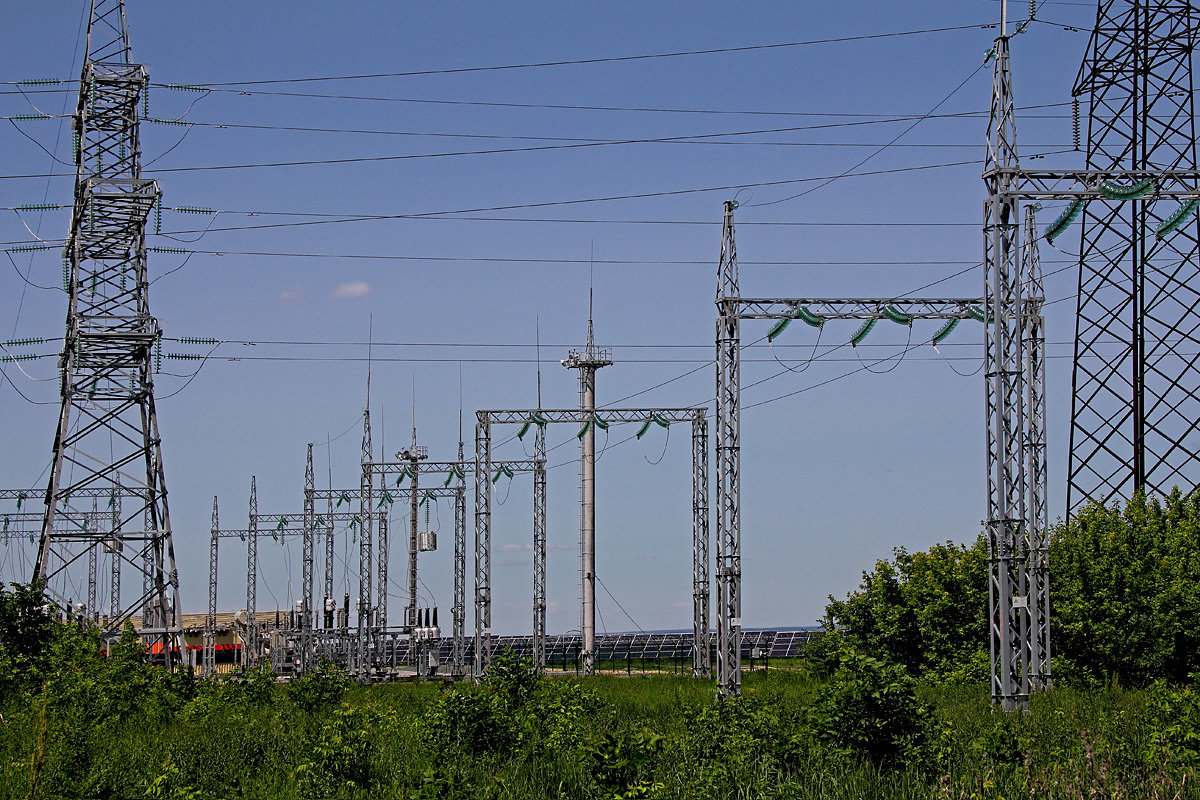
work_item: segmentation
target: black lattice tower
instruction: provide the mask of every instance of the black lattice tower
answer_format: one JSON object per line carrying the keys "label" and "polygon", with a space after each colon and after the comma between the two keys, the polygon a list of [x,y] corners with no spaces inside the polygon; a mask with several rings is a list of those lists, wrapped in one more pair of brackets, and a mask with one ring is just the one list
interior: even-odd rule
{"label": "black lattice tower", "polygon": [[[160,195],[157,183],[141,176],[138,118],[149,80],[145,68],[132,62],[122,0],[93,0],[88,24],[87,47],[74,126],[76,176],[72,220],[64,255],[64,281],[69,300],[64,348],[60,357],[61,403],[36,568],[51,594],[60,596],[68,575],[91,549],[101,545],[143,576],[141,594],[127,598],[109,621],[108,630],[117,630],[140,609],[144,635],[163,644],[160,653],[169,654],[181,641],[178,588],[153,390],[153,350],[162,333],[149,311],[145,223]],[[84,514],[75,504],[96,493],[126,497],[115,531],[83,530],[68,521]]]}
{"label": "black lattice tower", "polygon": [[[1102,502],[1128,497],[1139,489],[1165,495],[1177,484],[1187,492],[1200,482],[1200,283],[1196,282],[1198,225],[1195,221],[1165,238],[1155,236],[1155,228],[1177,208],[1177,202],[1153,192],[1130,202],[1090,202],[1081,231],[1081,264],[1074,366],[1068,512],[1091,500]],[[1128,171],[1196,170],[1192,53],[1196,43],[1198,9],[1190,2],[1147,2],[1143,0],[1101,0],[1087,55],[1075,84],[1074,95],[1085,100],[1087,112],[1086,166],[1093,170]]]}

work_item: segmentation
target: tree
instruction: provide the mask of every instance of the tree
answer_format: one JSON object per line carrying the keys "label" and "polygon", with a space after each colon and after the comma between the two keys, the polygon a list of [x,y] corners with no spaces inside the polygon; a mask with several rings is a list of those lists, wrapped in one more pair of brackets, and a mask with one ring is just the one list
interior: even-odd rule
{"label": "tree", "polygon": [[12,583],[8,591],[0,584],[0,688],[13,689],[22,687],[37,679],[45,670],[55,629],[55,620],[48,610],[41,583],[34,582],[29,584]]}
{"label": "tree", "polygon": [[986,666],[987,557],[985,540],[981,537],[969,547],[948,542],[932,546],[928,551],[912,553],[903,548],[894,549],[894,560],[878,560],[873,572],[863,572],[863,583],[842,602],[831,597],[826,610],[825,628],[837,631],[849,646],[905,666],[911,674],[942,680],[953,678],[976,678]]}
{"label": "tree", "polygon": [[1062,676],[1084,680],[1113,679],[1125,685],[1146,685],[1161,677],[1179,683],[1200,668],[1200,494],[1183,495],[1177,488],[1163,502],[1137,493],[1125,507],[1093,505],[1081,509],[1072,520],[1055,528],[1050,544],[1052,647]]}

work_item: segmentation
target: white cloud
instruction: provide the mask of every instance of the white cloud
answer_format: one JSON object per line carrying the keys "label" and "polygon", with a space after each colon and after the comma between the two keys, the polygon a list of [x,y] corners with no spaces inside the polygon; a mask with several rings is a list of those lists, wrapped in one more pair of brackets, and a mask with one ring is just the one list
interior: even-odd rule
{"label": "white cloud", "polygon": [[306,292],[302,289],[288,289],[280,292],[279,297],[279,301],[286,304],[302,302],[306,297]]}
{"label": "white cloud", "polygon": [[368,295],[371,291],[369,284],[364,281],[353,281],[338,285],[332,292],[332,297],[342,299],[359,298]]}

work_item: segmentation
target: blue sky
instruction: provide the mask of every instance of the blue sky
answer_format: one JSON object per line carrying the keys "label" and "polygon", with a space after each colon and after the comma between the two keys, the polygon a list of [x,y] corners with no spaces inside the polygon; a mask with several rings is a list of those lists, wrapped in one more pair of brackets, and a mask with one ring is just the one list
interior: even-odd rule
{"label": "blue sky", "polygon": [[[414,394],[420,440],[439,461],[457,453],[460,371],[469,433],[475,409],[535,406],[539,335],[544,406],[575,405],[577,378],[557,362],[584,339],[589,277],[594,275],[596,336],[618,362],[599,373],[598,402],[661,406],[712,405],[714,296],[722,201],[736,195],[743,295],[837,297],[903,295],[954,297],[982,294],[982,160],[992,71],[983,59],[996,34],[997,1],[851,2],[500,4],[154,3],[127,3],[134,53],[158,84],[222,85],[207,93],[152,88],[149,116],[193,125],[143,124],[146,173],[159,180],[167,209],[151,245],[199,251],[151,257],[151,306],[167,337],[212,337],[224,342],[193,378],[194,361],[165,360],[156,387],[185,611],[204,610],[211,498],[220,496],[223,525],[243,527],[250,475],[256,475],[262,513],[301,511],[305,444],[316,442],[319,480],[355,486],[369,337],[375,340],[371,399],[376,440],[390,455],[409,440]],[[894,547],[973,540],[985,511],[984,419],[981,328],[964,325],[939,349],[916,347],[901,361],[878,362],[909,344],[907,329],[881,322],[862,348],[832,350],[854,332],[851,322],[822,332],[793,327],[770,348],[754,323],[745,332],[743,447],[744,626],[811,625],[830,593],[841,596]],[[690,626],[690,449],[684,426],[619,445],[635,431],[614,426],[597,468],[599,608],[606,630]],[[1095,8],[1088,2],[1045,2],[1040,23],[1012,41],[1015,87],[1023,158],[1048,152],[1043,165],[1073,168],[1069,95]],[[24,94],[0,85],[0,117],[43,112],[55,119],[0,123],[0,208],[71,201],[70,160],[72,91]],[[21,372],[6,364],[0,407],[7,424],[0,485],[43,487],[58,406],[54,342]],[[82,2],[7,3],[0,82],[78,75]],[[578,480],[575,429],[550,430],[550,631],[577,627]],[[0,326],[5,338],[61,337],[66,303],[59,284],[58,255],[18,253],[0,267]],[[522,476],[494,515],[494,631],[529,630],[530,484]],[[1063,512],[1075,271],[1047,277],[1052,517]],[[263,543],[259,607],[283,606],[298,596],[299,543],[284,547]],[[1,245],[65,237],[69,212],[0,212]],[[841,39],[963,26],[957,30],[662,58],[449,73],[445,70]],[[441,504],[442,550],[422,559],[423,601],[450,608],[450,506]],[[222,609],[244,605],[244,555],[230,545],[221,554]],[[25,577],[33,547],[13,542],[1,560],[5,580]],[[1044,249],[1046,272],[1068,267],[1068,256]],[[428,74],[314,81],[302,79],[414,71]],[[393,544],[392,576],[400,580],[404,539]],[[932,335],[934,324],[913,328],[912,343]],[[522,457],[515,440],[497,456]],[[850,171],[882,174],[818,181]],[[207,352],[168,341],[166,351]],[[349,222],[359,216],[427,216]],[[406,600],[396,582],[391,608]],[[184,205],[221,213],[178,213]],[[406,524],[398,503],[392,528]]]}

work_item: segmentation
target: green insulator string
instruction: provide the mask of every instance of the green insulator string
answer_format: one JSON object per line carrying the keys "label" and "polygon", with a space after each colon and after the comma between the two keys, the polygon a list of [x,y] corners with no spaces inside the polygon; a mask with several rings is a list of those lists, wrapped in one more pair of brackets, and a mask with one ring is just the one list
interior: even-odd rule
{"label": "green insulator string", "polygon": [[426,526],[428,526],[428,510],[427,505],[429,501],[432,496],[429,492],[425,492],[422,497],[418,504],[418,507],[426,506]]}
{"label": "green insulator string", "polygon": [[378,504],[377,503],[377,508],[381,508],[385,505],[390,505],[394,502],[394,498],[385,490]]}
{"label": "green insulator string", "polygon": [[792,320],[791,318],[785,318],[776,322],[768,332],[767,337],[768,342],[773,342],[790,324]]}
{"label": "green insulator string", "polygon": [[350,503],[351,499],[348,493],[344,492],[339,495],[335,508],[340,507],[343,503],[348,504]]}
{"label": "green insulator string", "polygon": [[942,326],[934,335],[931,340],[931,343],[936,346],[949,336],[955,329],[961,320],[956,318],[947,321]]}
{"label": "green insulator string", "polygon": [[1072,116],[1073,138],[1073,148],[1076,152],[1080,150],[1080,107],[1078,97],[1072,97]]}
{"label": "green insulator string", "polygon": [[797,308],[797,317],[811,327],[821,328],[825,322],[825,318],[812,312],[808,309],[804,307]]}
{"label": "green insulator string", "polygon": [[149,84],[147,83],[142,85],[141,90],[142,112],[142,117],[149,117]]}
{"label": "green insulator string", "polygon": [[1044,237],[1051,245],[1055,239],[1070,226],[1083,210],[1088,202],[1085,198],[1075,198],[1068,206],[1043,232]]}
{"label": "green insulator string", "polygon": [[532,423],[531,421],[526,421],[521,427],[518,432],[517,436],[518,440],[523,440],[523,438],[531,427]]}
{"label": "green insulator string", "polygon": [[911,325],[914,318],[912,315],[906,314],[900,311],[893,306],[888,305],[883,307],[882,312],[888,319],[898,324],[905,325]]}
{"label": "green insulator string", "polygon": [[160,372],[162,356],[161,342],[162,344],[161,336],[155,340],[155,363],[154,370],[156,374]]}
{"label": "green insulator string", "polygon": [[62,258],[63,278],[63,288],[65,292],[69,292],[70,288],[71,262],[66,258]]}
{"label": "green insulator string", "polygon": [[17,509],[20,510],[22,506],[23,502],[27,496],[25,492],[19,492],[17,499]]}
{"label": "green insulator string", "polygon": [[1127,187],[1114,181],[1102,181],[1098,187],[1099,192],[1107,198],[1124,201],[1140,198],[1154,190],[1157,185],[1155,178],[1147,177]]}
{"label": "green insulator string", "polygon": [[993,321],[990,313],[985,313],[984,310],[976,306],[968,306],[966,310],[970,317],[981,323],[989,324]]}
{"label": "green insulator string", "polygon": [[161,194],[155,200],[154,210],[155,216],[155,234],[161,234],[162,209]]}
{"label": "green insulator string", "polygon": [[13,347],[26,346],[36,344],[43,344],[47,340],[37,337],[32,338],[14,339],[3,343],[7,347]]}
{"label": "green insulator string", "polygon": [[493,484],[497,483],[502,476],[506,476],[511,479],[514,475],[513,471],[505,464],[501,464],[491,479]]}
{"label": "green insulator string", "polygon": [[877,322],[879,318],[871,318],[863,323],[855,334],[851,337],[850,342],[852,346],[856,346],[864,340],[871,331]]}
{"label": "green insulator string", "polygon": [[398,488],[404,480],[409,476],[409,471],[406,469],[402,469],[398,474],[395,481],[395,484]]}
{"label": "green insulator string", "polygon": [[1178,229],[1193,215],[1200,204],[1200,198],[1195,198],[1185,202],[1174,212],[1156,228],[1155,234],[1158,239]]}

